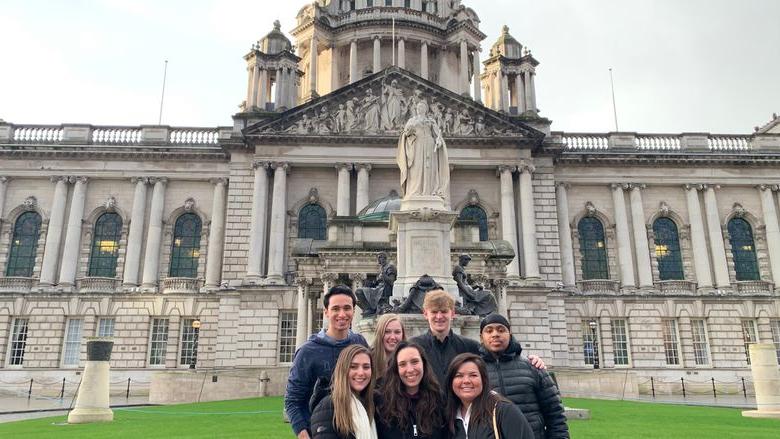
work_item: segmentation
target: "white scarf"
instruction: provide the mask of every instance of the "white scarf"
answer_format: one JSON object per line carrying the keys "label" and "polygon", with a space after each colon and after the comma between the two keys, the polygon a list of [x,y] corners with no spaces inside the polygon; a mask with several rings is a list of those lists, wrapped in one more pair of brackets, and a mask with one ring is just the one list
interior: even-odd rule
{"label": "white scarf", "polygon": [[365,408],[357,396],[353,393],[351,393],[351,413],[352,413],[355,430],[354,435],[356,439],[377,439],[377,433],[374,419],[369,419]]}

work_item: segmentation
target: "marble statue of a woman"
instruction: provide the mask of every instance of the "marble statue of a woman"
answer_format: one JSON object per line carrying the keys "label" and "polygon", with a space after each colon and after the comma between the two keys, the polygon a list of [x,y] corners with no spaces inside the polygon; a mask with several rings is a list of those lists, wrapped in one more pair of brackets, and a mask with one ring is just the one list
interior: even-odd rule
{"label": "marble statue of a woman", "polygon": [[449,197],[449,186],[450,182],[448,156],[447,148],[440,128],[432,117],[428,113],[428,106],[426,102],[422,101],[416,104],[416,114],[407,121],[399,140],[397,155],[397,160],[401,176],[400,182],[401,194],[404,200],[418,196],[438,196],[445,200]]}

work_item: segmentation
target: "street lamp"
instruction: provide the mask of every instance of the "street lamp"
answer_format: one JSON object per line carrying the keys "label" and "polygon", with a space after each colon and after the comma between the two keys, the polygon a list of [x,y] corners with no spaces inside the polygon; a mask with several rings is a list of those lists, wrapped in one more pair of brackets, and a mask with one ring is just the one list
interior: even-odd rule
{"label": "street lamp", "polygon": [[190,369],[195,369],[196,367],[199,331],[201,324],[200,320],[196,318],[196,319],[192,321],[191,327],[192,327],[194,331],[193,336],[193,345],[190,365],[189,366]]}
{"label": "street lamp", "polygon": [[597,334],[597,323],[595,320],[591,320],[588,324],[590,328],[592,337],[592,346],[594,359],[593,368],[598,370],[600,366],[599,361],[598,337]]}

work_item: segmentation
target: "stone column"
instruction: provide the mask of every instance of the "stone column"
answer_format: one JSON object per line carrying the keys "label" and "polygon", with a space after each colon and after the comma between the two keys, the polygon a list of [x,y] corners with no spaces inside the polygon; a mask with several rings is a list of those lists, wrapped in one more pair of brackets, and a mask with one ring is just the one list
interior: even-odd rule
{"label": "stone column", "polygon": [[473,53],[473,97],[476,102],[482,102],[481,89],[481,80],[480,76],[481,70],[481,66],[479,56],[479,51],[475,50]]}
{"label": "stone column", "polygon": [[253,75],[253,66],[247,66],[247,87],[246,98],[245,102],[247,112],[251,107],[252,99],[254,95],[253,88],[254,84]]}
{"label": "stone column", "polygon": [[460,70],[459,75],[461,83],[461,94],[468,94],[469,90],[468,59],[468,46],[466,40],[461,40],[460,45]]}
{"label": "stone column", "polygon": [[260,70],[259,90],[257,94],[257,105],[261,110],[265,110],[267,101],[268,89],[267,91],[268,83],[268,72],[265,68]]}
{"label": "stone column", "polygon": [[516,256],[507,266],[507,276],[515,278],[519,277],[519,263],[520,253],[517,245],[515,212],[512,173],[516,167],[503,165],[498,167],[498,172],[500,179],[501,209],[502,231],[502,239],[510,243],[515,252]]}
{"label": "stone column", "polygon": [[709,259],[703,220],[698,193],[700,185],[685,185],[687,205],[691,230],[691,243],[693,248],[694,266],[698,288],[712,288],[712,282],[711,269]]}
{"label": "stone column", "polygon": [[284,265],[286,226],[286,186],[287,174],[289,167],[289,163],[275,163],[271,165],[274,170],[274,176],[269,244],[269,258],[267,283],[271,285],[285,285],[284,272]]}
{"label": "stone column", "polygon": [[350,68],[350,84],[355,82],[359,79],[358,76],[358,59],[357,61],[358,52],[357,41],[353,39],[350,43],[350,58],[349,62]]}
{"label": "stone column", "polygon": [[76,177],[75,181],[73,194],[68,222],[64,248],[60,270],[59,285],[69,287],[74,285],[79,257],[83,217],[86,197],[86,188],[88,179],[85,177]]}
{"label": "stone column", "polygon": [[247,100],[247,109],[250,109],[256,105],[257,76],[259,67],[255,64],[249,68],[249,80]]}
{"label": "stone column", "polygon": [[340,60],[338,54],[338,47],[333,42],[330,47],[331,61],[330,65],[331,71],[331,83],[330,92],[336,91],[339,87],[339,78],[340,70],[339,72]]}
{"label": "stone column", "polygon": [[504,72],[499,72],[500,92],[500,111],[508,112],[509,103],[508,100],[508,79]]}
{"label": "stone column", "polygon": [[522,74],[518,73],[515,77],[515,86],[517,98],[517,110],[520,115],[526,111],[525,99],[526,101]]}
{"label": "stone column", "polygon": [[51,181],[56,182],[52,207],[46,237],[41,271],[40,282],[41,285],[55,285],[56,279],[55,280],[60,245],[62,236],[62,231],[66,206],[68,189],[68,177],[52,177]]}
{"label": "stone column", "polygon": [[[331,287],[335,286],[335,282],[336,282],[338,278],[338,274],[334,273],[325,273],[321,275],[321,280],[323,285],[322,294],[322,298],[328,292]],[[327,331],[329,323],[327,319],[323,318],[322,328]]]}
{"label": "stone column", "polygon": [[310,44],[309,75],[310,84],[309,85],[310,91],[309,95],[313,97],[317,96],[317,86],[318,52],[318,42],[317,38],[315,34],[313,34],[310,40]]}
{"label": "stone column", "polygon": [[716,186],[710,185],[706,185],[704,189],[704,200],[707,222],[713,265],[715,277],[715,285],[719,288],[730,287],[730,281],[723,237],[715,192]]}
{"label": "stone column", "polygon": [[283,92],[282,89],[284,85],[284,81],[282,80],[283,76],[283,68],[280,67],[276,69],[275,99],[274,97],[275,109],[278,109],[284,105],[282,100],[283,96]]}
{"label": "stone column", "polygon": [[520,191],[519,189],[521,213],[521,224],[525,273],[526,279],[541,279],[539,268],[536,233],[535,213],[532,174],[536,168],[531,164],[524,163],[517,167],[520,174]]}
{"label": "stone column", "polygon": [[253,278],[257,281],[264,273],[263,267],[265,259],[268,200],[268,169],[271,165],[267,162],[257,162],[253,163],[254,173],[253,200],[252,206],[249,251],[247,262],[247,278]]}
{"label": "stone column", "polygon": [[[780,287],[780,226],[778,223],[778,217],[774,199],[773,191],[778,189],[778,186],[760,185],[758,189],[760,193],[762,208],[766,230],[766,235],[772,278],[776,288]],[[0,212],[1,214],[2,205],[0,205]]]}
{"label": "stone column", "polygon": [[4,213],[4,208],[7,191],[7,187],[8,177],[0,176],[0,229],[2,225],[2,220]]}
{"label": "stone column", "polygon": [[425,41],[421,41],[421,52],[420,57],[421,61],[420,72],[420,76],[424,79],[429,80],[428,50],[428,43]]}
{"label": "stone column", "polygon": [[139,269],[143,235],[146,204],[146,196],[148,179],[144,177],[134,178],[130,180],[135,184],[135,189],[127,242],[125,261],[123,276],[123,286],[128,287],[134,287],[138,285],[138,275]]}
{"label": "stone column", "polygon": [[380,37],[375,36],[373,42],[373,73],[378,73],[381,68],[381,44]]}
{"label": "stone column", "polygon": [[632,222],[634,237],[634,246],[636,250],[636,257],[639,287],[642,288],[653,288],[652,268],[649,253],[648,239],[642,200],[641,191],[645,186],[640,184],[632,184],[630,191],[630,198]]}
{"label": "stone column", "polygon": [[527,97],[529,104],[529,109],[534,112],[537,112],[536,98],[535,93],[535,72],[530,72],[530,93]]}
{"label": "stone column", "polygon": [[224,242],[226,207],[226,195],[227,179],[223,178],[218,178],[213,181],[214,185],[212,208],[212,218],[209,233],[207,259],[205,279],[205,287],[214,289],[220,286]]}
{"label": "stone column", "polygon": [[401,37],[398,41],[398,67],[404,69],[405,69],[405,39]]}
{"label": "stone column", "polygon": [[524,73],[524,111],[533,111],[534,108],[531,102],[532,101],[531,97],[533,92],[531,86],[531,70],[527,70],[522,73]]}
{"label": "stone column", "polygon": [[308,278],[296,278],[295,283],[297,287],[297,309],[296,332],[296,350],[307,340],[309,332],[307,330],[309,301],[308,294],[308,288],[311,284],[312,280]]}
{"label": "stone column", "polygon": [[151,204],[150,218],[148,227],[147,236],[142,283],[142,288],[146,290],[154,290],[158,283],[160,252],[162,242],[163,215],[164,211],[166,178],[150,178],[150,183],[154,183]]}
{"label": "stone column", "polygon": [[363,210],[369,203],[369,174],[372,168],[371,164],[356,164],[357,172],[357,183],[356,206],[356,214]]}
{"label": "stone column", "polygon": [[296,106],[298,101],[298,89],[296,85],[298,78],[298,69],[294,67],[289,69],[288,74],[288,95],[287,104],[288,108],[292,108]]}
{"label": "stone column", "polygon": [[352,168],[352,164],[340,163],[335,165],[338,173],[337,188],[337,209],[336,216],[349,216],[350,212],[350,172]]}
{"label": "stone column", "polygon": [[505,279],[497,279],[493,281],[494,292],[497,298],[498,312],[500,315],[504,316],[509,320],[508,308],[508,304],[507,289],[509,282]]}
{"label": "stone column", "polygon": [[575,286],[576,280],[571,230],[569,218],[568,200],[567,191],[567,184],[563,183],[556,184],[556,198],[559,234],[559,238],[561,255],[562,277],[564,286]]}
{"label": "stone column", "polygon": [[619,184],[611,184],[615,212],[616,236],[618,251],[618,255],[621,278],[621,286],[625,288],[630,288],[635,287],[635,283],[632,254],[627,215],[623,190],[625,185]]}

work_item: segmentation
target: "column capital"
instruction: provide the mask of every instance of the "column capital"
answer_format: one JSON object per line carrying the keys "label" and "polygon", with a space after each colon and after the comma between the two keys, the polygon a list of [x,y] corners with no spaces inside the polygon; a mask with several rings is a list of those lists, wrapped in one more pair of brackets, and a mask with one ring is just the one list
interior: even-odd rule
{"label": "column capital", "polygon": [[714,191],[714,190],[718,190],[722,187],[720,185],[716,184],[702,184],[702,190],[706,190],[704,191],[711,189]]}
{"label": "column capital", "polygon": [[517,166],[513,165],[499,165],[496,170],[497,176],[500,176],[502,173],[507,172],[514,172],[517,168]]}
{"label": "column capital", "polygon": [[686,184],[683,186],[685,190],[692,191],[696,191],[703,190],[703,185],[701,184],[694,184],[688,183],[690,184]]}
{"label": "column capital", "polygon": [[229,181],[230,180],[226,177],[216,177],[218,178],[213,178],[209,180],[209,182],[215,185],[222,184],[226,186],[228,185]]}
{"label": "column capital", "polygon": [[623,190],[629,189],[630,185],[627,183],[611,183],[610,186],[611,189],[614,190],[620,189]]}
{"label": "column capital", "polygon": [[69,177],[67,176],[51,176],[50,179],[51,182],[57,183],[62,181],[63,182],[68,183],[69,181]]}
{"label": "column capital", "polygon": [[290,167],[291,167],[289,162],[274,162],[270,164],[271,169],[272,169],[276,170],[282,168],[285,172],[289,172]]}
{"label": "column capital", "polygon": [[335,167],[338,171],[345,170],[350,171],[353,169],[353,165],[350,163],[337,163],[336,162]]}
{"label": "column capital", "polygon": [[6,183],[11,180],[10,179],[10,178],[5,176],[0,176],[0,183]]}
{"label": "column capital", "polygon": [[519,173],[521,173],[521,174],[525,172],[530,173],[534,173],[536,169],[534,165],[525,161],[523,161],[518,164],[517,168]]}
{"label": "column capital", "polygon": [[375,35],[371,38],[375,41],[378,40],[381,40],[381,36],[379,35]]}
{"label": "column capital", "polygon": [[643,183],[630,183],[627,185],[629,189],[634,190],[639,190],[646,189],[647,187],[647,185]]}
{"label": "column capital", "polygon": [[257,160],[252,162],[252,166],[251,166],[253,170],[256,169],[261,168],[268,169],[271,167],[271,163],[267,161]]}
{"label": "column capital", "polygon": [[571,184],[567,182],[556,182],[555,185],[557,189],[557,187],[561,187],[566,190],[567,190],[571,188]]}
{"label": "column capital", "polygon": [[149,177],[148,180],[149,180],[149,184],[155,184],[160,183],[164,185],[165,184],[167,184],[168,180],[168,178],[166,177]]}
{"label": "column capital", "polygon": [[355,170],[359,171],[361,170],[365,170],[369,173],[373,168],[372,164],[368,163],[355,163],[354,166]]}
{"label": "column capital", "polygon": [[313,284],[313,280],[312,278],[304,277],[296,277],[293,282],[295,286],[304,288],[309,286]]}
{"label": "column capital", "polygon": [[354,281],[358,281],[362,282],[366,280],[367,277],[365,273],[349,273],[349,279]]}
{"label": "column capital", "polygon": [[88,181],[88,177],[84,176],[72,176],[68,177],[68,183],[75,183],[80,182],[85,185]]}
{"label": "column capital", "polygon": [[329,272],[321,274],[320,279],[324,282],[331,283],[335,282],[338,278],[338,274]]}
{"label": "column capital", "polygon": [[779,191],[780,189],[780,185],[776,184],[761,184],[756,186],[756,188],[760,191]]}
{"label": "column capital", "polygon": [[136,176],[130,178],[130,182],[134,184],[140,183],[144,185],[150,184],[149,183],[149,178],[147,177]]}

